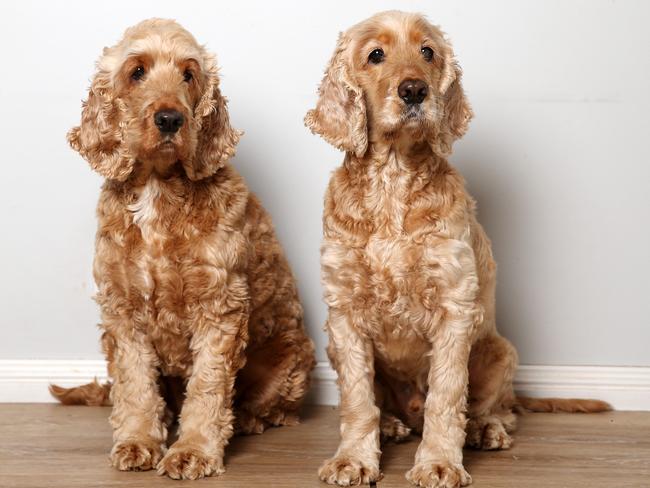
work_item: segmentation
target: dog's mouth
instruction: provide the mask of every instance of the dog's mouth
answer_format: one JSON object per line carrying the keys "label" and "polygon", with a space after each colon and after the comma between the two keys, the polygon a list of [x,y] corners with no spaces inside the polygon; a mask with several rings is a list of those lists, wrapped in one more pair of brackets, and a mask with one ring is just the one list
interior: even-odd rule
{"label": "dog's mouth", "polygon": [[424,113],[420,105],[408,105],[405,109],[402,115],[403,122],[408,122],[414,120],[420,119],[423,117]]}
{"label": "dog's mouth", "polygon": [[400,121],[399,125],[404,129],[415,129],[425,125],[426,121],[427,115],[424,109],[421,105],[412,105],[405,107],[400,117]]}
{"label": "dog's mouth", "polygon": [[162,153],[176,152],[177,148],[177,145],[173,138],[169,136],[165,136],[157,145],[156,150]]}

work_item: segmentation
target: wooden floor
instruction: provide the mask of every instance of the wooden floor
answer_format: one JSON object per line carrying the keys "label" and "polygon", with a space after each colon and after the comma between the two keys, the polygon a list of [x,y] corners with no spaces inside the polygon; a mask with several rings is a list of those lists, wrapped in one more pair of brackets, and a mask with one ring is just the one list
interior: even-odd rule
{"label": "wooden floor", "polygon": [[[330,407],[308,407],[302,425],[269,430],[261,436],[235,437],[227,450],[226,474],[220,477],[191,482],[180,482],[161,477],[152,472],[119,472],[108,466],[107,455],[112,441],[107,421],[108,408],[92,407],[67,407],[39,404],[30,405],[0,404],[0,487],[59,487],[63,488],[188,486],[241,488],[326,487],[315,477],[319,463],[334,452],[338,438],[338,420],[336,410]],[[473,488],[513,487],[522,488],[598,488],[650,487],[650,413],[616,412],[603,414],[530,414],[521,418],[515,446],[507,452],[466,452],[466,467],[474,479]],[[417,444],[415,437],[409,443],[384,445],[382,460],[384,479],[376,485],[380,488],[408,486],[403,475],[411,464]]]}

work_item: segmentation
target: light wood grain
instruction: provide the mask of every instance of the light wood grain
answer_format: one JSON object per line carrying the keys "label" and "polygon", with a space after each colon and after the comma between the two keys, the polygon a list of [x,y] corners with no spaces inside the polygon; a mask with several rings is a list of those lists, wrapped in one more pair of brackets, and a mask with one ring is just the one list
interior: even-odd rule
{"label": "light wood grain", "polygon": [[[96,407],[67,407],[39,404],[0,404],[0,488],[59,488],[192,486],[201,487],[326,488],[316,477],[318,465],[335,451],[338,438],[338,419],[336,409],[329,407],[311,407],[304,413],[302,425],[269,430],[261,436],[236,437],[227,450],[227,473],[221,477],[192,482],[173,481],[150,472],[118,472],[109,466],[107,457],[111,444],[111,435],[107,420],[109,409]],[[498,452],[466,452],[466,466],[474,478],[473,488],[599,488],[650,487],[650,412],[614,412],[594,415],[532,414],[522,417],[513,450]],[[417,438],[403,444],[386,444],[383,449],[382,466],[385,478],[376,485],[380,488],[409,486],[403,476],[411,464],[417,444]]]}

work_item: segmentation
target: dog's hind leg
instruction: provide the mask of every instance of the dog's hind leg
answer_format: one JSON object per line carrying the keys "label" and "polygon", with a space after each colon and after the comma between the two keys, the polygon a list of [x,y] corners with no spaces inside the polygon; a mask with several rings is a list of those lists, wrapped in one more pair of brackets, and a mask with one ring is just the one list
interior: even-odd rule
{"label": "dog's hind leg", "polygon": [[509,434],[514,431],[516,424],[516,417],[513,411],[515,400],[512,384],[517,364],[517,354],[513,346],[505,339],[493,333],[481,339],[472,348],[469,363],[469,401],[466,446],[485,450],[508,449],[512,444],[512,439]]}
{"label": "dog's hind leg", "polygon": [[239,373],[236,386],[237,396],[235,402],[237,425],[237,432],[247,434],[261,433],[269,426],[292,425],[298,423],[300,407],[309,387],[310,373],[315,364],[313,344],[300,328],[290,328],[281,332],[275,337],[260,345],[254,346],[247,350],[247,364]]}

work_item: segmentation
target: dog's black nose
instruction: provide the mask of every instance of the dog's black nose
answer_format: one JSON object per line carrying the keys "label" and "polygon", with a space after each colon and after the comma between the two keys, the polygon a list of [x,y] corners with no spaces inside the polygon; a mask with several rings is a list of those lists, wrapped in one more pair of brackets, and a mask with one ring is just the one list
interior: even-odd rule
{"label": "dog's black nose", "polygon": [[154,113],[154,120],[155,124],[159,129],[161,133],[168,133],[172,134],[177,132],[184,123],[184,117],[179,111],[173,110],[162,110]]}
{"label": "dog's black nose", "polygon": [[408,105],[420,104],[426,97],[428,93],[428,89],[426,84],[423,80],[407,79],[400,83],[398,90],[399,97]]}

